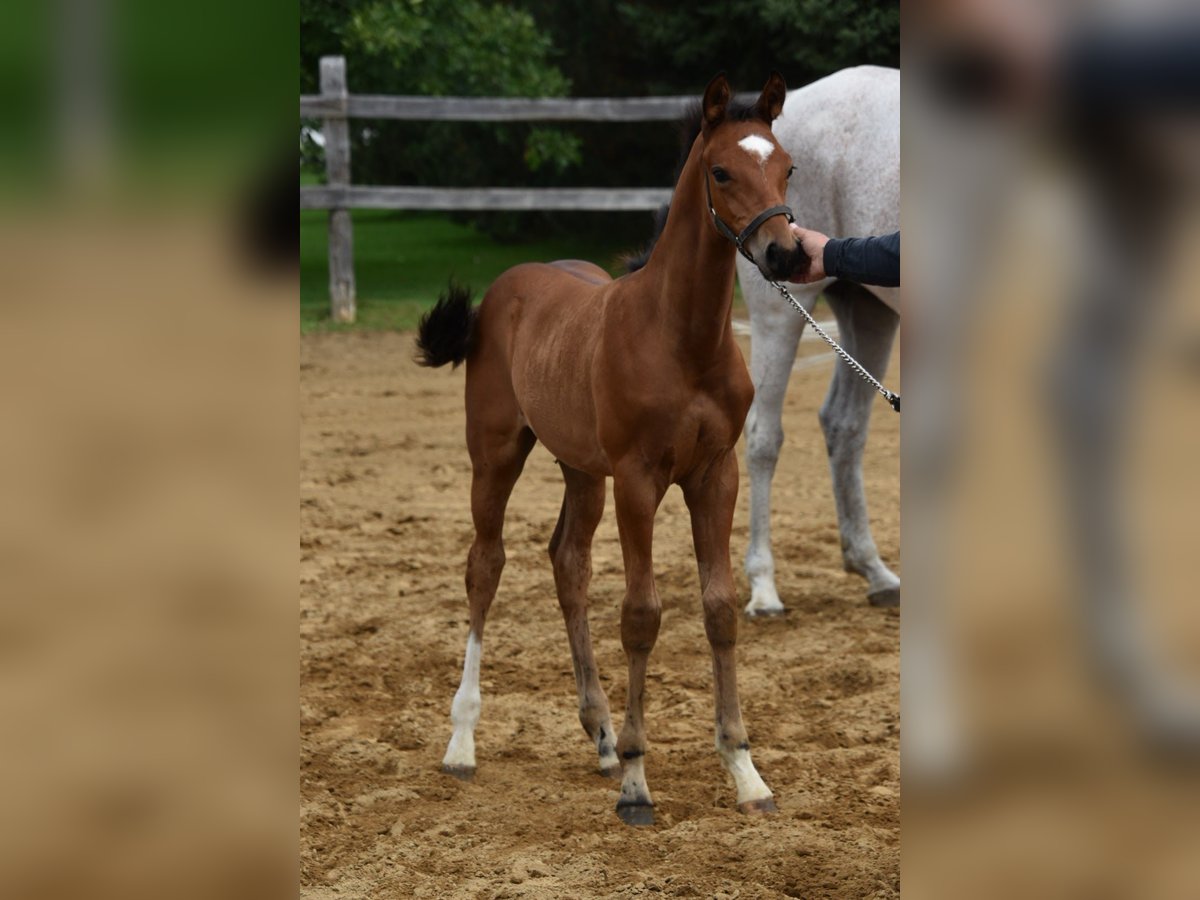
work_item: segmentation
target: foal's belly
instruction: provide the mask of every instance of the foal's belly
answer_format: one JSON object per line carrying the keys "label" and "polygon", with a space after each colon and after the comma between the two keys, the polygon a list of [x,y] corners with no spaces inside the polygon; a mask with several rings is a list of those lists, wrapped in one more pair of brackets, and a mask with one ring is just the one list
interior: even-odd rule
{"label": "foal's belly", "polygon": [[611,467],[598,439],[595,404],[591,383],[594,342],[588,339],[588,332],[577,321],[574,327],[529,328],[515,343],[512,364],[512,379],[517,402],[525,422],[542,444],[563,464],[596,476],[611,475]]}
{"label": "foal's belly", "polygon": [[517,398],[525,423],[539,440],[554,456],[556,460],[570,467],[598,477],[612,475],[611,466],[597,439],[594,412],[591,408],[590,394],[585,398],[576,396],[572,403],[562,393],[556,393],[552,384],[543,383],[538,386],[530,385],[523,390],[518,387]]}

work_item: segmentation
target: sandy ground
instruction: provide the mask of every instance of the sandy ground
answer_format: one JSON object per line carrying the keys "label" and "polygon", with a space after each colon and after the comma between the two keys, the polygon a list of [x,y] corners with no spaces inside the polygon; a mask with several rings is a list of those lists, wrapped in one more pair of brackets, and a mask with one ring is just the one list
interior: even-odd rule
{"label": "sandy ground", "polygon": [[[561,479],[549,453],[536,447],[510,502],[506,534],[508,563],[487,624],[482,671],[483,711],[477,734],[478,775],[468,784],[439,773],[467,630],[463,569],[472,534],[468,509],[469,463],[463,440],[462,371],[424,370],[413,364],[411,334],[307,335],[301,346],[301,864],[305,897],[890,897],[899,894],[899,615],[867,606],[864,581],[843,572],[824,448],[815,417],[833,361],[796,371],[785,412],[786,443],[775,482],[775,543],[780,593],[790,613],[768,622],[742,622],[738,652],[742,704],[757,766],[777,797],[778,814],[751,818],[735,812],[733,787],[713,748],[710,664],[685,506],[678,490],[670,491],[657,517],[656,564],[664,618],[647,685],[648,777],[659,819],[651,829],[628,829],[614,815],[618,784],[596,773],[594,751],[578,723],[572,668],[546,550],[561,500]],[[618,727],[624,702],[625,666],[617,629],[623,582],[610,488],[609,505],[595,541],[591,620],[597,659]],[[864,469],[875,536],[885,560],[896,568],[899,555],[899,419],[878,403]],[[732,543],[739,570],[748,535],[745,466]]]}

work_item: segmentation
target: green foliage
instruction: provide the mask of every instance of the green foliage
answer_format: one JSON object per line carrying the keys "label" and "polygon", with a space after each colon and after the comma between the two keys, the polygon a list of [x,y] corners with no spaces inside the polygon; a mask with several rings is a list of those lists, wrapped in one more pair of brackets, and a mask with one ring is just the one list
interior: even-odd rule
{"label": "green foliage", "polygon": [[[738,90],[752,90],[762,85],[771,69],[779,69],[792,89],[845,67],[868,63],[895,66],[899,65],[899,3],[876,0],[709,0],[685,5],[655,0],[648,2],[618,2],[616,11],[635,33],[639,52],[650,64],[654,80],[678,84],[682,81],[701,86],[719,70],[726,70]],[[666,61],[666,65],[653,65],[654,60]]]}
{"label": "green foliage", "polygon": [[[530,13],[515,6],[483,0],[347,0],[342,4],[301,0],[301,25],[311,59],[304,62],[302,86],[314,91],[318,59],[321,54],[339,52],[347,56],[347,77],[352,92],[429,95],[486,96],[562,96],[569,92],[570,82],[552,62],[552,36],[539,29]],[[352,174],[356,183],[478,186],[546,183],[580,163],[581,149],[578,137],[560,128],[519,124],[364,121],[352,121]],[[307,146],[306,161],[313,167],[319,155]]]}
{"label": "green foliage", "polygon": [[567,93],[569,82],[548,60],[553,47],[550,36],[539,31],[530,13],[515,7],[469,0],[370,0],[352,14],[346,33],[347,52],[359,54],[377,64],[372,73],[403,84],[405,93],[520,96],[558,96]]}
{"label": "green foliage", "polygon": [[531,172],[549,166],[561,173],[572,166],[579,165],[582,159],[579,137],[556,130],[544,128],[533,128],[526,141],[524,159]]}

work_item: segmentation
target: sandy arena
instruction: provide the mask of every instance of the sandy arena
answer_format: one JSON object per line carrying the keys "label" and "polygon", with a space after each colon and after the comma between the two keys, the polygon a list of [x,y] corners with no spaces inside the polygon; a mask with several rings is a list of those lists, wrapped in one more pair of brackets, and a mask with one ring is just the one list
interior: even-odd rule
{"label": "sandy arena", "polygon": [[[782,619],[742,623],[738,645],[739,687],[756,766],[776,796],[778,814],[751,818],[735,812],[733,783],[714,752],[710,662],[686,511],[679,490],[669,492],[657,517],[655,555],[663,622],[647,681],[648,782],[656,803],[657,825],[642,830],[623,826],[614,813],[618,784],[597,774],[595,751],[578,723],[571,661],[546,549],[562,498],[561,478],[549,452],[535,447],[510,503],[505,534],[508,562],[485,631],[476,779],[465,784],[439,772],[467,633],[464,563],[472,535],[468,503],[470,468],[464,441],[463,372],[417,368],[410,333],[348,333],[305,336],[301,345],[301,855],[303,896],[313,898],[806,897],[897,897],[899,893],[899,613],[867,606],[864,581],[843,572],[824,444],[815,416],[831,375],[832,357],[794,372],[785,412],[786,440],[775,483],[774,528],[779,591],[790,612]],[[618,633],[623,580],[609,481],[609,502],[594,545],[591,626],[597,660],[618,729],[624,705],[625,663]],[[886,563],[899,570],[899,417],[878,401],[864,467],[874,535]],[[748,487],[742,447],[742,482],[732,548],[744,604]]]}

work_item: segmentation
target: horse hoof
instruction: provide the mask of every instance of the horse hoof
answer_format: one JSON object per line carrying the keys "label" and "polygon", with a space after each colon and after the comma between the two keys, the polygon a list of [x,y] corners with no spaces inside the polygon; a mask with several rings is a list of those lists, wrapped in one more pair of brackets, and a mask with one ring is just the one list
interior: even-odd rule
{"label": "horse hoof", "polygon": [[621,777],[622,771],[619,764],[615,764],[601,767],[599,771],[603,777],[617,779]]}
{"label": "horse hoof", "polygon": [[747,619],[763,619],[776,618],[784,616],[786,612],[786,608],[781,607],[777,608],[755,609],[745,609],[745,615]]}
{"label": "horse hoof", "polygon": [[894,608],[900,606],[900,588],[885,588],[868,594],[868,600],[871,606],[882,608]]}
{"label": "horse hoof", "polygon": [[450,775],[462,781],[472,782],[476,771],[474,766],[456,765],[443,765],[442,769],[443,773]]}
{"label": "horse hoof", "polygon": [[626,804],[619,802],[616,808],[617,815],[625,824],[633,826],[649,826],[654,824],[654,808],[652,804],[630,803]]}
{"label": "horse hoof", "polygon": [[772,796],[737,804],[740,813],[751,815],[761,815],[776,812],[777,808],[774,800]]}

